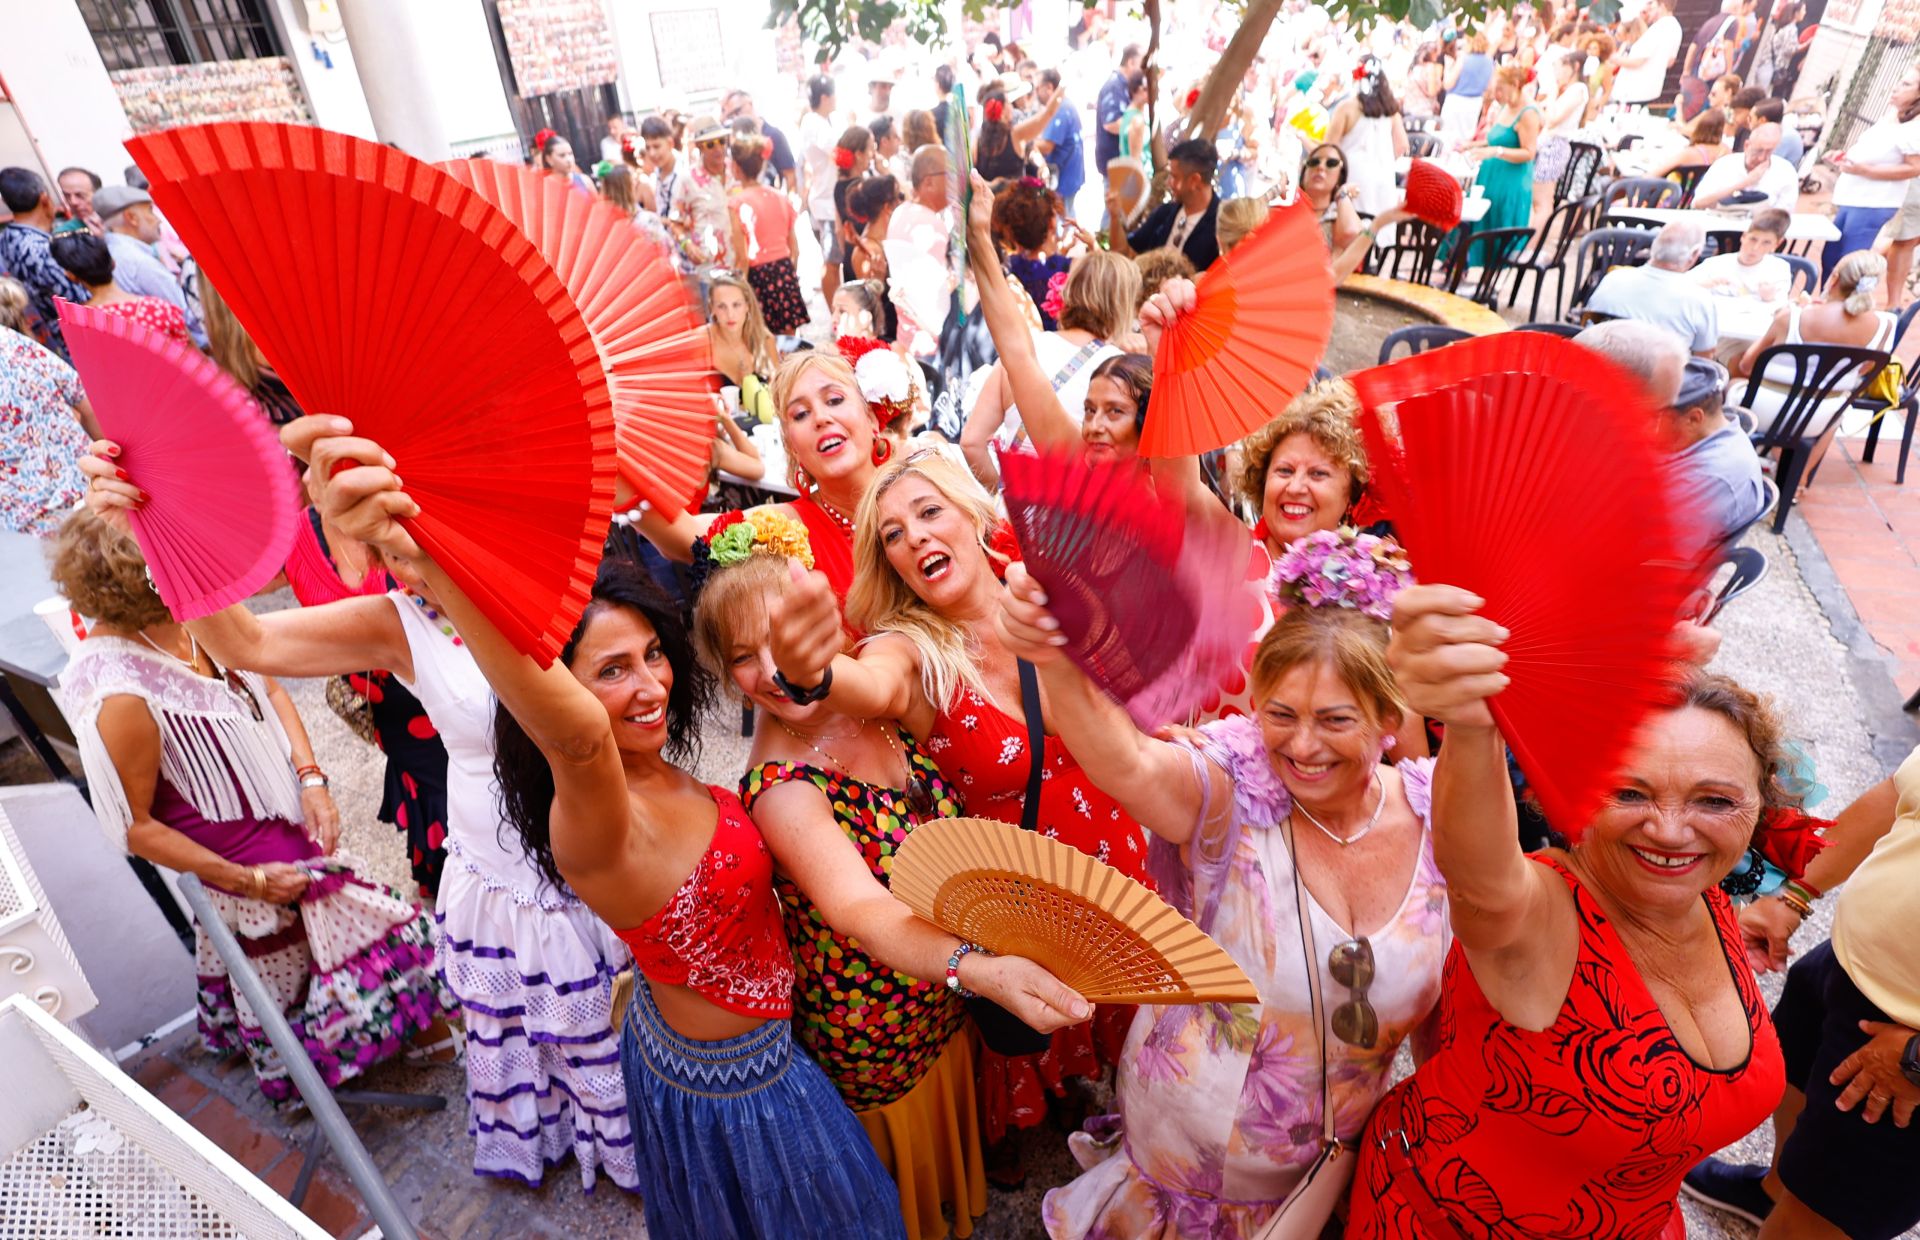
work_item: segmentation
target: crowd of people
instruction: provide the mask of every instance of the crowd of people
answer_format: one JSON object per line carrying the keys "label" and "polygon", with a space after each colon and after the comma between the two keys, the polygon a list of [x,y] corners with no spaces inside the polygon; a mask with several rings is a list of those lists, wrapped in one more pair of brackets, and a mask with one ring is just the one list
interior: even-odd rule
{"label": "crowd of people", "polygon": [[[968,1236],[992,1185],[1017,1187],[1042,1125],[1065,1129],[1083,1173],[1047,1194],[1037,1224],[1053,1236],[1681,1236],[1684,1189],[1779,1236],[1894,1236],[1920,1219],[1911,1175],[1920,1091],[1920,753],[1827,824],[1803,810],[1804,769],[1775,705],[1708,669],[1719,635],[1677,614],[1669,704],[1650,719],[1592,821],[1547,833],[1487,705],[1503,690],[1506,632],[1469,592],[1416,577],[1370,475],[1354,387],[1327,372],[1241,443],[1206,458],[1142,459],[1161,337],[1195,310],[1196,283],[1278,212],[1311,212],[1339,280],[1412,220],[1392,168],[1419,136],[1472,160],[1489,211],[1446,241],[1487,262],[1477,230],[1538,224],[1577,136],[1609,107],[1671,100],[1699,193],[1756,207],[1737,251],[1709,258],[1697,223],[1662,227],[1644,264],[1608,271],[1585,303],[1599,321],[1575,338],[1644,387],[1669,489],[1710,557],[1762,515],[1768,485],[1726,392],[1778,340],[1888,345],[1904,281],[1876,249],[1902,244],[1899,201],[1920,174],[1920,70],[1903,80],[1883,119],[1835,162],[1840,232],[1813,285],[1780,255],[1803,171],[1782,122],[1799,6],[1733,0],[1688,43],[1663,0],[1642,0],[1607,27],[1547,2],[1467,28],[1344,30],[1315,9],[1286,14],[1211,135],[1189,132],[1203,83],[1150,64],[1090,15],[1058,67],[996,38],[927,73],[918,108],[894,108],[897,73],[845,101],[831,72],[807,78],[792,139],[735,89],[712,112],[612,117],[591,169],[560,133],[535,135],[531,164],[633,218],[703,307],[712,356],[715,493],[699,513],[623,513],[585,612],[550,669],[522,656],[403,524],[419,511],[379,446],[329,410],[303,410],[137,184],[0,170],[0,402],[6,527],[47,537],[55,582],[90,627],[61,682],[104,828],[128,851],[201,878],[331,1084],[400,1054],[463,1059],[475,1173],[537,1187],[558,1164],[638,1193],[654,1235]],[[1001,462],[1034,451],[1132,465],[1201,521],[1238,521],[1264,613],[1245,658],[1192,715],[1146,732],[1076,664],[1004,518]],[[260,405],[303,472],[306,508],[283,576],[300,606],[179,621],[159,602],[128,516],[146,500],[96,423],[59,336],[59,300],[91,303],[211,355]],[[888,890],[893,856],[917,825],[965,813],[1035,829],[1155,887],[1246,970],[1260,1004],[1090,1004],[1035,960],[991,953],[917,916]],[[337,849],[339,815],[282,678],[326,678],[328,705],[384,755],[382,818],[402,832],[416,893],[383,889]],[[268,1097],[289,1089],[258,1019],[202,946],[200,1026],[211,1049],[246,1051]],[[710,784],[694,772],[703,728],[738,725],[742,703],[756,719],[746,767]],[[1728,287],[1781,305],[1765,339],[1727,351],[1712,299]],[[1833,939],[1789,961],[1789,941],[1814,902],[1842,885]],[[1714,1157],[1772,1117],[1772,1166]],[[1786,992],[1769,1014],[1755,975],[1787,969]]]}

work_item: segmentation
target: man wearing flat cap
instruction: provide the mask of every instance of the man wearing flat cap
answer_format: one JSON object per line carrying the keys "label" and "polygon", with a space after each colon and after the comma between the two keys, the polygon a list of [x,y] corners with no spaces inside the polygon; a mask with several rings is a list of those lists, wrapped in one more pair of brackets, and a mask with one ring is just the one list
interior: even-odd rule
{"label": "man wearing flat cap", "polygon": [[107,244],[114,263],[114,282],[131,295],[156,297],[181,309],[194,339],[203,349],[207,344],[205,330],[196,311],[190,307],[180,283],[157,256],[154,248],[162,236],[161,222],[147,191],[123,185],[102,188],[93,194],[93,207],[104,228]]}

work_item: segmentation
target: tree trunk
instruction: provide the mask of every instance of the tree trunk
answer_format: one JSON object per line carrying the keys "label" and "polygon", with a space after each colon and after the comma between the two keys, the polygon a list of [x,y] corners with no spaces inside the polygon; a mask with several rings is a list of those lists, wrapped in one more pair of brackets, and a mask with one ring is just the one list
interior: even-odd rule
{"label": "tree trunk", "polygon": [[1223,53],[1205,79],[1199,98],[1187,119],[1182,138],[1210,137],[1220,128],[1246,71],[1251,65],[1268,31],[1282,8],[1282,0],[1248,0],[1243,20]]}

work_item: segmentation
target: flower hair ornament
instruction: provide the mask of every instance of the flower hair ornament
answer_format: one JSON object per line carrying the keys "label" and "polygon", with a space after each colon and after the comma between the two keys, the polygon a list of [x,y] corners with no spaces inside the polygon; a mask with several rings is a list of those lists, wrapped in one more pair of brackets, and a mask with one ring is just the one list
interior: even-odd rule
{"label": "flower hair ornament", "polygon": [[1056,272],[1049,277],[1046,294],[1039,308],[1048,316],[1057,321],[1064,310],[1064,292],[1070,274],[1064,272]]}
{"label": "flower hair ornament", "polygon": [[799,561],[805,568],[812,569],[815,563],[806,528],[798,519],[776,508],[762,507],[745,511],[724,514],[711,525],[704,536],[693,541],[689,574],[693,591],[696,595],[714,571],[738,564],[757,554],[782,556]]}
{"label": "flower hair ornament", "polygon": [[877,425],[883,428],[908,415],[913,407],[916,387],[912,372],[907,363],[884,342],[874,338],[843,336],[836,341],[837,351],[852,365],[859,388],[875,417]]}
{"label": "flower hair ornament", "polygon": [[1335,531],[1320,531],[1292,541],[1274,563],[1268,582],[1269,592],[1287,605],[1315,607],[1337,606],[1354,609],[1383,622],[1391,618],[1394,595],[1413,581],[1405,550],[1392,539],[1357,532],[1349,526]]}
{"label": "flower hair ornament", "polygon": [[982,115],[987,121],[998,123],[1004,120],[1006,109],[1005,101],[996,98],[987,101],[982,108]]}
{"label": "flower hair ornament", "polygon": [[1190,89],[1185,97],[1184,109],[1190,111],[1197,105],[1201,92],[1200,87],[1196,86]]}
{"label": "flower hair ornament", "polygon": [[852,149],[842,146],[836,146],[833,153],[833,161],[836,167],[843,171],[851,170],[855,160],[855,154]]}

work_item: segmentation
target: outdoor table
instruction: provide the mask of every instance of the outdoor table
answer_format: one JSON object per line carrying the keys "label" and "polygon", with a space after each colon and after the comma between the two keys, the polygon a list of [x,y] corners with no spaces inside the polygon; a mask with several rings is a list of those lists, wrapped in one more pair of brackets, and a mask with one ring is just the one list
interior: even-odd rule
{"label": "outdoor table", "polygon": [[[1608,213],[1613,216],[1649,221],[1662,226],[1677,220],[1690,219],[1698,222],[1706,232],[1744,232],[1750,223],[1750,215],[1743,213],[1736,214],[1704,209],[1682,209],[1615,206]],[[1794,212],[1785,239],[1790,242],[1806,241],[1825,242],[1839,240],[1840,232],[1829,217],[1815,213]]]}

